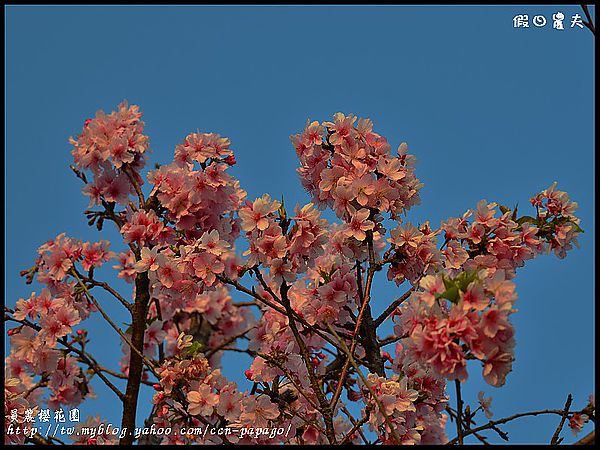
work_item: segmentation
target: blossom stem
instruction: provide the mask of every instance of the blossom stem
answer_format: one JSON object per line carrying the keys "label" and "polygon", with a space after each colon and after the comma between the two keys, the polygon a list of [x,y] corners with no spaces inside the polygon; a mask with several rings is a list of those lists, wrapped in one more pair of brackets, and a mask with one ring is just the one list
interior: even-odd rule
{"label": "blossom stem", "polygon": [[[360,264],[356,265],[358,274],[357,278],[359,298],[361,302],[361,307],[358,314],[350,348],[350,354],[354,354],[358,341],[359,333],[363,319],[367,313],[370,318],[370,309],[369,304],[371,287],[374,275],[376,270],[374,266],[375,262],[374,253],[372,245],[373,236],[372,231],[367,231],[367,242],[369,250],[369,254],[370,266],[367,272],[367,279],[365,284],[364,293],[362,287],[362,276],[360,273]],[[350,364],[350,360],[347,359],[342,369],[339,382],[331,402],[332,408],[334,410],[343,388]],[[375,349],[371,348],[367,350],[367,354],[372,353],[377,353],[371,357],[378,357],[380,363],[381,371],[383,371],[383,364],[380,353],[379,346],[375,340]]]}
{"label": "blossom stem", "polygon": [[336,444],[336,441],[332,418],[334,409],[327,400],[323,391],[320,386],[314,371],[307,347],[299,332],[295,322],[294,313],[287,295],[289,288],[284,280],[280,288],[281,300],[286,310],[289,321],[290,328],[299,346],[302,359],[307,369],[308,374],[312,389],[317,397],[325,425],[326,429],[326,434],[330,444]]}
{"label": "blossom stem", "polygon": [[572,396],[573,395],[569,394],[566,401],[563,411],[563,414],[561,418],[560,422],[553,435],[550,444],[553,445],[558,445],[563,439],[559,440],[560,431],[561,432],[569,412],[570,407],[572,402]]}
{"label": "blossom stem", "polygon": [[335,331],[331,325],[327,324],[330,331],[338,340],[347,356],[348,360],[355,370],[371,394],[390,430],[390,434],[396,443],[400,445],[401,441],[396,432],[391,421],[385,411],[385,408],[376,394],[376,393],[368,380],[363,374],[353,357],[351,352]]}
{"label": "blossom stem", "polygon": [[[465,430],[463,434],[463,437],[486,430],[491,429],[496,426],[503,424],[522,417],[543,415],[548,414],[553,414],[562,416],[564,414],[564,410],[548,409],[546,410],[542,410],[515,414],[511,416],[501,419],[495,421],[491,421],[483,425],[473,429]],[[449,444],[454,444],[458,443],[458,437],[456,437],[447,443]]]}
{"label": "blossom stem", "polygon": [[463,405],[461,390],[461,383],[459,380],[455,380],[455,384],[457,400],[457,404],[456,423],[457,427],[458,443],[462,446],[464,443],[463,426],[462,419],[463,415],[462,411]]}
{"label": "blossom stem", "polygon": [[[71,352],[76,354],[79,360],[88,366],[105,384],[109,388],[115,393],[120,400],[123,400],[123,393],[101,372],[108,372],[108,370],[101,367],[93,357],[84,351],[79,350],[72,345],[63,337],[56,340],[62,345]],[[7,320],[16,322],[31,328],[39,332],[41,328],[38,326],[26,320],[18,320],[9,316],[5,316],[5,321]]]}
{"label": "blossom stem", "polygon": [[398,307],[405,301],[409,298],[412,293],[416,288],[416,286],[412,286],[407,292],[390,304],[382,314],[373,321],[373,325],[378,328]]}

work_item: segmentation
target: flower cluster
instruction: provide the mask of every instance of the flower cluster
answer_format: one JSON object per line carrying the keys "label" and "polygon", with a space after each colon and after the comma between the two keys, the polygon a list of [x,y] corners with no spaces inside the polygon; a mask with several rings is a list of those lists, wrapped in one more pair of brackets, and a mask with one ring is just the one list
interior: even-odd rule
{"label": "flower cluster", "polygon": [[[223,426],[225,424],[235,427],[270,427],[277,423],[281,415],[278,405],[272,402],[268,395],[252,395],[238,392],[236,385],[226,380],[220,373],[220,369],[211,369],[206,359],[200,356],[187,357],[189,358],[175,358],[164,364],[160,369],[160,385],[155,386],[158,390],[153,399],[156,413],[154,420],[155,425],[173,428],[176,432],[166,437],[165,443],[174,444],[187,444],[199,441],[206,443],[222,443],[223,439],[219,436],[186,434],[178,432],[182,427],[189,428],[196,427],[206,424]],[[254,441],[234,435],[230,435],[225,437],[230,443],[249,443]]]}
{"label": "flower cluster", "polygon": [[[235,162],[228,139],[215,134],[190,134],[181,145],[177,146],[175,153],[175,162],[161,167],[149,173],[148,179],[154,186],[152,192],[167,211],[166,217],[175,224],[178,230],[185,232],[188,237],[197,237],[206,231],[217,230],[221,236],[229,242],[233,242],[239,233],[238,219],[233,218],[233,212],[238,210],[247,195],[239,186],[239,181],[225,171]],[[199,164],[199,170],[195,170],[195,163]]]}
{"label": "flower cluster", "polygon": [[417,228],[410,224],[400,225],[390,231],[391,238],[387,240],[391,243],[393,259],[388,270],[388,279],[393,280],[399,285],[408,280],[415,285],[421,277],[428,273],[432,273],[442,266],[442,254],[437,248],[437,237],[438,232],[430,228],[428,223],[426,223]]}
{"label": "flower cluster", "polygon": [[122,204],[127,204],[129,196],[136,193],[129,177],[140,185],[144,183],[138,172],[143,168],[148,148],[148,137],[143,134],[144,122],[140,120],[142,115],[137,106],[128,106],[127,101],[119,104],[119,109],[107,115],[102,111],[97,112],[95,118],[86,120],[82,133],[76,139],[70,138],[70,142],[74,147],[72,152],[76,166],[81,169],[90,169],[93,174],[93,180],[84,186],[83,193],[90,197],[90,205],[101,204],[102,200]]}
{"label": "flower cluster", "polygon": [[154,245],[166,245],[174,242],[175,231],[170,227],[166,226],[156,215],[155,211],[132,211],[130,208],[127,212],[126,221],[122,227],[121,232],[124,238],[124,243],[134,243],[144,247],[151,247]]}
{"label": "flower cluster", "polygon": [[49,241],[38,249],[39,257],[37,262],[38,278],[48,278],[56,282],[61,282],[73,267],[76,262],[81,262],[83,268],[87,271],[93,268],[97,268],[114,257],[114,253],[108,250],[109,245],[109,241],[102,241],[94,243],[87,242],[83,243],[76,239],[66,237],[63,232],[54,239]]}
{"label": "flower cluster", "polygon": [[485,270],[477,272],[465,272],[453,279],[443,275],[427,275],[420,281],[420,287],[402,307],[401,314],[395,316],[395,333],[400,336],[408,335],[405,351],[405,357],[432,368],[439,375],[451,380],[457,379],[464,382],[467,378],[467,359],[476,359],[482,362],[484,379],[493,386],[503,386],[507,374],[512,370],[513,352],[515,344],[513,327],[508,316],[514,312],[513,306],[516,296],[514,284],[507,279],[503,270],[498,270],[491,274]]}
{"label": "flower cluster", "polygon": [[[17,325],[9,330],[12,351],[6,360],[5,409],[23,409],[46,402],[50,407],[80,404],[90,393],[89,380],[96,375],[121,397],[121,393],[102,373],[119,378],[142,373],[140,381],[156,389],[150,421],[173,432],[153,439],[165,444],[221,443],[290,444],[360,443],[366,439],[355,423],[370,427],[382,444],[436,444],[449,442],[445,432],[447,406],[446,381],[468,379],[467,360],[480,361],[484,378],[491,386],[502,386],[513,365],[515,338],[510,316],[515,312],[515,271],[536,255],[553,250],[561,259],[576,243],[580,229],[575,203],[553,185],[530,199],[537,215],[517,217],[517,211],[483,200],[461,217],[448,219],[435,230],[428,222],[415,226],[401,221],[400,215],[419,202],[421,184],[414,174],[415,159],[402,143],[394,155],[386,139],[373,131],[372,121],[337,113],[332,121],[308,123],[302,132],[290,137],[300,160],[299,176],[313,201],[290,210],[267,194],[251,201],[228,169],[236,163],[230,140],[215,133],[190,133],[175,149],[173,162],[148,172],[149,193],[144,192],[141,171],[149,148],[139,108],[122,103],[117,111],[88,119],[73,145],[74,171],[85,183],[83,191],[100,211],[86,211],[90,224],[115,223],[127,250],[113,254],[107,241],[84,242],[61,235],[41,246],[35,266],[21,273],[43,285],[4,315]],[[94,296],[98,290],[131,312],[132,325],[118,329],[123,344],[122,375],[100,367],[87,350],[87,331],[76,328],[97,309],[113,328],[118,328]],[[388,280],[413,285],[407,293],[376,317],[372,290],[377,273],[387,271]],[[244,392],[220,373],[221,357],[229,351],[252,357],[245,374],[253,390]],[[242,428],[286,427],[285,435],[198,434],[184,431],[206,426]],[[117,276],[133,286],[130,300],[96,277],[95,271],[113,258]],[[594,412],[592,406],[568,416],[570,428],[578,432]],[[116,444],[115,435],[73,437],[77,444]],[[379,338],[376,329],[391,315],[395,323],[393,336]],[[328,223],[318,209],[331,207],[341,223]],[[489,420],[491,399],[479,394],[479,405]],[[345,401],[363,413],[360,419],[349,414]],[[244,253],[235,248],[241,233],[245,241]],[[94,416],[79,426],[100,424],[100,418]],[[388,236],[382,221],[395,221]],[[383,348],[396,342],[394,357]],[[248,301],[234,301],[234,289]],[[130,348],[134,340],[143,348]]]}
{"label": "flower cluster", "polygon": [[[34,406],[35,399],[28,398],[28,390],[26,384],[19,373],[10,373],[13,372],[9,369],[5,371],[4,394],[4,412],[9,413],[12,411],[23,412],[30,409],[34,415],[37,411],[37,406]],[[25,433],[8,433],[8,429],[11,422],[9,416],[5,416],[4,425],[5,434],[4,435],[4,444],[25,444]],[[25,421],[23,415],[18,415],[13,419],[17,424],[21,424]]]}
{"label": "flower cluster", "polygon": [[[579,219],[572,215],[578,204],[569,201],[567,194],[556,190],[554,184],[531,199],[537,210],[537,217],[525,216],[517,217],[516,211],[493,203],[488,203],[483,200],[479,202],[475,211],[469,210],[460,218],[452,218],[442,224],[447,244],[444,254],[446,258],[445,267],[455,274],[462,270],[494,269],[504,269],[509,278],[514,278],[517,267],[522,267],[526,261],[533,258],[537,255],[552,250],[560,257],[564,257],[573,244],[577,245],[577,237],[582,231],[579,225]],[[499,210],[501,214],[497,217]]]}
{"label": "flower cluster", "polygon": [[346,116],[342,113],[335,113],[333,122],[308,122],[302,133],[290,136],[301,164],[298,170],[303,185],[311,195],[315,204],[329,206],[333,209],[339,218],[353,225],[357,239],[364,240],[363,232],[373,225],[366,220],[367,215],[377,222],[382,219],[377,213],[389,213],[392,218],[397,218],[403,210],[407,210],[419,202],[418,191],[422,186],[414,175],[414,157],[406,153],[407,147],[405,143],[399,147],[397,157],[391,154],[391,148],[386,139],[373,131],[373,123],[368,119],[358,119],[353,115]]}
{"label": "flower cluster", "polygon": [[241,227],[246,233],[246,237],[249,243],[249,248],[244,254],[247,258],[246,267],[251,268],[260,264],[269,269],[273,281],[280,285],[283,280],[287,283],[293,283],[297,277],[313,265],[316,258],[323,253],[323,246],[326,240],[328,222],[320,217],[319,211],[310,203],[302,207],[296,206],[293,216],[288,218],[284,207],[280,202],[272,200],[268,194],[252,202],[248,202],[240,208]]}
{"label": "flower cluster", "polygon": [[445,406],[445,398],[442,393],[444,385],[413,365],[404,372],[405,376],[393,375],[386,378],[371,373],[367,377],[368,386],[362,385],[362,392],[366,399],[366,408],[372,410],[369,421],[370,428],[378,433],[384,444],[399,444],[438,443],[447,441],[444,431],[445,416],[441,414]]}
{"label": "flower cluster", "polygon": [[576,202],[571,202],[567,193],[556,189],[557,182],[530,199],[531,203],[537,210],[537,216],[533,222],[530,218],[525,219],[534,223],[539,229],[539,233],[549,245],[549,250],[554,251],[557,256],[562,259],[566,256],[567,251],[572,249],[573,244],[578,247],[577,237],[582,231],[579,225],[581,220],[574,215],[578,206]]}

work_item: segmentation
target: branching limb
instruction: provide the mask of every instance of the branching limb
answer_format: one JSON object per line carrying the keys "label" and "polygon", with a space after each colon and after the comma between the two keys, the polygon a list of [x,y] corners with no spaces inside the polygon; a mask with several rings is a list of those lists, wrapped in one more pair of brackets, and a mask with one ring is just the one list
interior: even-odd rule
{"label": "branching limb", "polygon": [[397,444],[401,444],[401,441],[396,432],[391,421],[385,411],[385,408],[377,396],[373,388],[370,383],[367,379],[362,373],[359,367],[355,361],[352,353],[345,344],[339,337],[331,325],[327,325],[330,331],[338,340],[342,348],[346,354],[349,362],[350,362],[365,385],[371,394],[381,413],[384,419],[390,430],[390,433],[392,437]]}
{"label": "branching limb", "polygon": [[417,287],[413,286],[407,292],[390,304],[382,314],[373,321],[374,327],[379,327],[398,307],[405,301],[409,298],[412,293]]}
{"label": "branching limb", "polygon": [[[102,372],[108,372],[108,369],[101,367],[93,357],[84,351],[78,349],[70,343],[63,337],[56,340],[62,345],[71,352],[77,355],[79,361],[85,364],[104,382],[106,386],[114,392],[120,400],[123,400],[123,394]],[[26,320],[18,320],[9,316],[5,316],[4,320],[13,321],[15,322],[31,328],[39,332],[42,328]]]}
{"label": "branching limb", "polygon": [[587,5],[583,4],[581,6],[583,10],[587,20],[582,22],[595,36],[595,27],[590,13]]}
{"label": "branching limb", "polygon": [[79,284],[84,290],[88,298],[94,305],[98,310],[107,322],[119,335],[126,343],[130,347],[132,351],[138,354],[142,359],[144,363],[153,374],[158,378],[159,377],[152,362],[146,358],[140,350],[134,346],[130,339],[126,336],[124,332],[117,326],[103,309],[95,298],[91,294],[85,285],[79,277],[75,271],[70,272],[75,276]]}
{"label": "branching limb", "polygon": [[559,439],[560,432],[561,432],[568,415],[569,411],[572,401],[572,396],[573,395],[569,394],[566,401],[563,411],[563,415],[562,416],[560,422],[553,435],[550,444],[553,445],[557,445],[561,443],[563,438]]}
{"label": "branching limb", "polygon": [[[515,414],[505,418],[494,421],[491,421],[479,427],[463,431],[463,438],[469,435],[480,432],[485,430],[492,429],[497,426],[511,421],[522,417],[544,415],[551,414],[563,416],[564,412],[563,410],[548,409],[542,410]],[[456,437],[447,443],[449,444],[454,444],[458,443],[458,437]]]}

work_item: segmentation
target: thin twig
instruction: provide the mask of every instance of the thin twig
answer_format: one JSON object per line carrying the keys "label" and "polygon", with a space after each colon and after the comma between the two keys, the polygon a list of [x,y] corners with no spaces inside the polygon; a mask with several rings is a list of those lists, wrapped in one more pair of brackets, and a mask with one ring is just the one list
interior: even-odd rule
{"label": "thin twig", "polygon": [[587,19],[587,21],[583,21],[583,23],[594,35],[595,37],[595,27],[588,9],[588,5],[582,4],[581,6]]}
{"label": "thin twig", "polygon": [[140,356],[144,363],[151,372],[158,378],[160,378],[155,369],[153,364],[135,347],[127,336],[123,332],[112,320],[105,312],[97,301],[91,294],[85,285],[79,277],[75,271],[70,272],[75,276],[79,284],[84,290],[86,294],[89,299],[99,311],[103,317],[127,344],[130,348],[133,351]]}
{"label": "thin twig", "polygon": [[459,380],[455,380],[455,386],[457,398],[457,408],[456,421],[458,440],[458,444],[463,445],[464,443],[463,431],[462,412],[463,404],[461,392],[461,385]]}
{"label": "thin twig", "polygon": [[390,304],[382,314],[377,318],[373,322],[374,326],[379,327],[401,304],[409,298],[412,293],[416,288],[416,286],[412,286],[407,292]]}
{"label": "thin twig", "polygon": [[[494,427],[511,421],[522,417],[543,415],[548,414],[563,415],[563,410],[549,410],[542,410],[515,414],[511,416],[501,419],[495,421],[491,421],[483,425],[476,428],[471,429],[463,431],[463,437],[482,431],[490,429]],[[458,441],[458,437],[456,437],[447,443],[449,444],[456,444]]]}
{"label": "thin twig", "polygon": [[353,357],[352,353],[330,325],[328,323],[328,327],[330,331],[338,340],[348,359],[367,388],[371,394],[383,417],[390,430],[390,434],[397,444],[401,444],[401,441],[397,434],[389,417],[385,411],[385,408],[381,402],[367,378],[363,374]]}
{"label": "thin twig", "polygon": [[[81,362],[85,363],[117,396],[121,401],[123,398],[123,393],[101,372],[105,371],[96,361],[93,357],[85,352],[78,349],[72,345],[63,337],[56,340],[57,342],[64,346],[68,350],[76,354]],[[26,320],[18,320],[9,316],[5,316],[4,320],[13,321],[15,322],[31,328],[39,332],[42,328]]]}
{"label": "thin twig", "polygon": [[561,418],[560,422],[553,435],[550,444],[553,445],[557,445],[560,443],[559,438],[560,432],[561,432],[568,415],[569,411],[572,401],[572,396],[570,393],[568,396],[563,410],[563,414]]}

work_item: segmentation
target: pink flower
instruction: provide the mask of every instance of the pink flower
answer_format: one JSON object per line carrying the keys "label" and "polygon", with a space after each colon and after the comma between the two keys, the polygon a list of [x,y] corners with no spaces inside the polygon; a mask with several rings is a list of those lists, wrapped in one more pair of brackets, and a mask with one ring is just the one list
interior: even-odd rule
{"label": "pink flower", "polygon": [[192,415],[196,415],[206,417],[210,416],[213,412],[214,407],[219,403],[219,396],[213,392],[210,386],[202,384],[195,390],[188,392],[187,397],[188,403],[189,401],[188,412]]}
{"label": "pink flower", "polygon": [[507,319],[505,310],[504,312],[495,307],[491,307],[483,312],[481,319],[481,328],[485,335],[492,338],[497,334],[499,330],[504,330],[511,327],[511,326]]}
{"label": "pink flower", "polygon": [[39,335],[40,339],[46,343],[50,347],[55,347],[57,343],[57,339],[67,335],[73,330],[61,320],[54,314],[50,314],[41,318],[40,321],[41,330]]}
{"label": "pink flower", "polygon": [[589,417],[585,414],[580,413],[576,412],[569,418],[569,427],[571,428],[573,435],[577,435],[582,429],[585,424],[589,421]]}
{"label": "pink flower", "polygon": [[[111,268],[119,270],[118,277],[125,280],[126,282],[131,283],[134,281],[137,272],[135,266],[136,262],[135,257],[131,251],[126,252],[117,253],[117,257],[119,264],[111,266],[113,267]],[[145,248],[145,246],[142,250],[142,255]]]}
{"label": "pink flower", "polygon": [[92,243],[87,242],[83,244],[82,251],[83,260],[82,263],[82,267],[87,271],[93,267],[98,267],[115,256],[113,252],[107,251],[110,244],[108,241],[104,240],[103,241]]}
{"label": "pink flower", "polygon": [[424,289],[425,292],[419,293],[419,297],[430,307],[434,304],[436,299],[435,294],[439,294],[443,293],[446,289],[443,282],[442,278],[438,276],[431,275],[427,275],[420,280],[419,286]]}
{"label": "pink flower", "polygon": [[504,385],[506,379],[506,375],[511,371],[512,367],[513,356],[507,352],[501,352],[500,349],[496,349],[489,354],[484,362],[483,376],[486,382],[491,385],[497,387]]}
{"label": "pink flower", "polygon": [[157,274],[158,278],[163,285],[167,288],[171,288],[175,282],[181,278],[181,274],[178,268],[176,263],[170,259],[165,257],[164,259],[161,258],[160,264],[157,270]]}
{"label": "pink flower", "polygon": [[269,426],[269,421],[276,419],[279,415],[279,410],[276,404],[272,403],[267,396],[264,395],[256,398],[252,397],[246,397],[243,402],[243,411],[240,417],[240,421],[244,423],[253,423],[255,427],[263,428]]}
{"label": "pink flower", "polygon": [[478,394],[478,401],[486,417],[486,418],[491,419],[493,416],[493,414],[490,408],[491,408],[492,397],[484,397],[484,393],[485,392],[481,391]]}
{"label": "pink flower", "polygon": [[485,309],[490,303],[489,299],[485,295],[483,287],[481,283],[475,282],[469,285],[466,292],[460,292],[460,296],[463,303],[463,307],[467,309],[472,308],[477,311],[481,311]]}
{"label": "pink flower", "polygon": [[355,121],[356,121],[356,117],[352,115],[346,116],[343,113],[339,112],[334,114],[334,122],[324,122],[323,125],[334,132],[333,133],[330,138],[330,142],[335,145],[340,145],[344,139],[349,137]]}
{"label": "pink flower", "polygon": [[218,230],[213,230],[209,233],[204,233],[201,238],[199,244],[198,243],[199,248],[206,250],[207,252],[215,255],[220,256],[227,251],[230,246],[227,242],[220,240]]}
{"label": "pink flower", "polygon": [[158,252],[158,248],[159,247],[155,246],[151,249],[147,247],[143,247],[141,251],[141,259],[134,265],[136,272],[156,271],[160,268],[160,263],[164,263],[164,257],[160,257]]}
{"label": "pink flower", "polygon": [[230,390],[225,390],[220,392],[219,398],[219,402],[216,409],[217,414],[223,417],[227,420],[231,421],[238,418],[241,412],[242,406],[242,402],[243,394]]}
{"label": "pink flower", "polygon": [[269,222],[268,215],[278,210],[281,204],[277,201],[272,201],[270,195],[266,194],[260,198],[255,200],[250,207],[246,206],[240,209],[239,214],[242,221],[242,229],[248,232],[257,229],[260,231],[266,230],[269,226]]}
{"label": "pink flower", "polygon": [[369,210],[364,208],[357,211],[352,208],[350,212],[351,217],[346,230],[345,235],[348,237],[353,237],[359,241],[364,241],[366,237],[366,231],[373,229],[374,223],[370,220],[368,218],[370,214]]}

